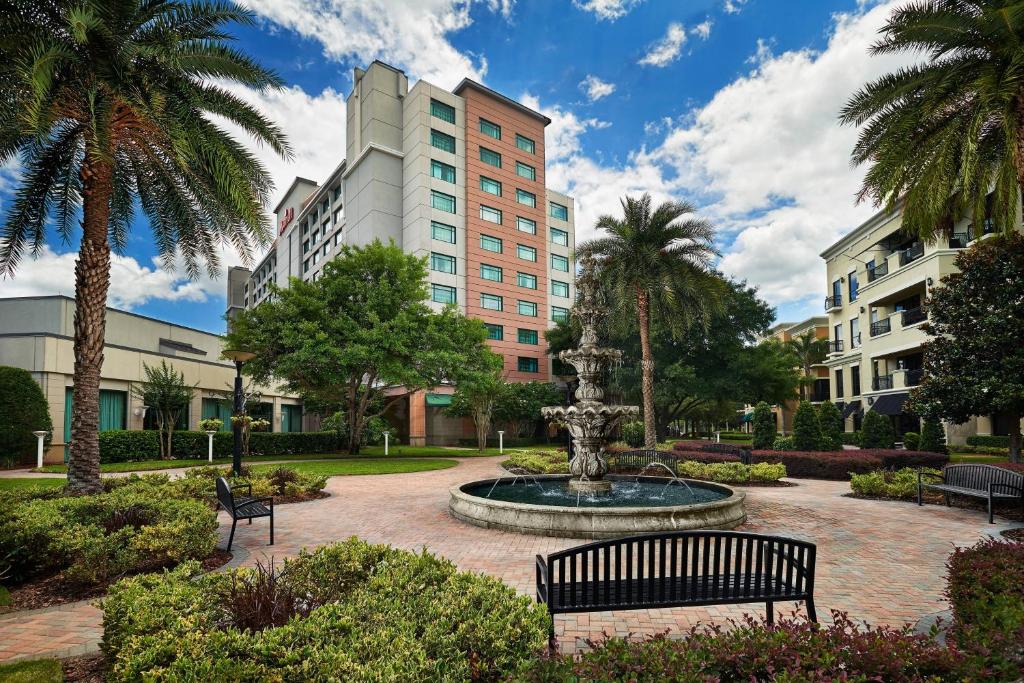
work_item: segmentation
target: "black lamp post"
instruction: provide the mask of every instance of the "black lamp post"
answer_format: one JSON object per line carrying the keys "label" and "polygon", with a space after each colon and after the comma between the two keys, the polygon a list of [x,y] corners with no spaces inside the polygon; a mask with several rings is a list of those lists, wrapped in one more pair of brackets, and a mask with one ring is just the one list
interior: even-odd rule
{"label": "black lamp post", "polygon": [[[223,356],[235,363],[236,373],[234,384],[234,395],[233,418],[241,417],[243,406],[243,384],[241,371],[243,364],[255,358],[256,354],[248,351],[233,349],[223,351]],[[241,476],[242,432],[243,427],[241,419],[232,419],[233,435],[233,451],[232,466],[233,476]]]}

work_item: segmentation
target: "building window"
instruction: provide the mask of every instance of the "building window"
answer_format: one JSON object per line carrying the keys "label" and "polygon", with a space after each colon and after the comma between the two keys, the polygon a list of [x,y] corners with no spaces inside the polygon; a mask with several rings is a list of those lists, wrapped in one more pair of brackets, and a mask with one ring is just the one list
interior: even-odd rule
{"label": "building window", "polygon": [[528,165],[521,162],[517,161],[515,165],[517,175],[535,182],[536,179],[536,173],[534,167]]}
{"label": "building window", "polygon": [[851,348],[857,348],[861,346],[861,341],[859,329],[859,318],[854,318],[850,320]]}
{"label": "building window", "polygon": [[431,160],[431,176],[450,183],[456,183],[456,174],[455,167],[436,160]]}
{"label": "building window", "polygon": [[483,134],[498,140],[501,140],[501,127],[494,123],[480,117],[479,122],[479,130]]}
{"label": "building window", "polygon": [[859,366],[852,366],[850,370],[851,376],[851,389],[852,391],[851,396],[859,396],[861,392],[860,389],[860,375]]}
{"label": "building window", "polygon": [[563,256],[552,254],[551,257],[551,266],[553,270],[564,272],[569,272],[569,262],[568,258]]}
{"label": "building window", "polygon": [[502,212],[499,210],[494,208],[481,205],[480,210],[480,219],[497,224],[502,224]]}
{"label": "building window", "polygon": [[569,322],[570,311],[566,308],[553,306],[551,308],[552,312],[551,319],[557,322]]}
{"label": "building window", "polygon": [[481,307],[488,310],[501,311],[503,310],[503,299],[501,296],[485,293],[481,293]]}
{"label": "building window", "polygon": [[517,247],[517,256],[522,259],[534,262],[537,260],[537,251],[535,248],[519,244]]}
{"label": "building window", "polygon": [[535,144],[533,140],[517,133],[516,138],[516,144],[517,148],[531,154],[535,154]]}
{"label": "building window", "polygon": [[304,261],[303,272],[307,274],[310,268],[310,263],[308,259]]}
{"label": "building window", "polygon": [[303,242],[303,252],[304,254],[309,252],[310,245],[310,241],[308,239]]}
{"label": "building window", "polygon": [[517,229],[520,231],[531,234],[536,234],[536,222],[530,219],[522,217],[517,217]]}
{"label": "building window", "polygon": [[313,253],[312,260],[312,262],[314,265],[318,263],[320,258],[320,253],[318,249],[317,251]]}
{"label": "building window", "polygon": [[530,373],[535,373],[539,372],[539,364],[537,358],[519,357],[518,360],[517,367],[519,372]]}
{"label": "building window", "polygon": [[519,272],[517,275],[517,284],[521,287],[532,289],[537,289],[537,279],[535,275]]}
{"label": "building window", "polygon": [[503,339],[503,326],[498,324],[485,323],[484,325],[487,330],[487,340],[502,341]]}
{"label": "building window", "polygon": [[549,202],[549,209],[550,216],[560,220],[567,221],[568,219],[568,210],[566,206],[553,202]]}
{"label": "building window", "polygon": [[450,105],[431,98],[430,105],[431,114],[436,117],[446,122],[454,124],[455,122],[455,108]]}
{"label": "building window", "polygon": [[849,301],[852,302],[856,300],[858,295],[858,283],[856,270],[849,273],[848,279]]}
{"label": "building window", "polygon": [[569,285],[568,283],[556,280],[551,280],[551,293],[556,296],[567,298],[569,297]]}
{"label": "building window", "polygon": [[568,246],[568,232],[557,228],[552,227],[550,228],[551,238],[551,242],[563,246]]}
{"label": "building window", "polygon": [[536,197],[533,193],[517,188],[516,193],[516,198],[517,202],[531,207],[536,207]]}
{"label": "building window", "polygon": [[496,253],[502,253],[503,249],[503,243],[501,239],[486,235],[481,234],[480,239],[480,246],[482,249]]}
{"label": "building window", "polygon": [[431,191],[431,206],[436,209],[450,213],[456,213],[456,197],[437,191]]}
{"label": "building window", "polygon": [[431,284],[431,299],[433,302],[445,304],[452,304],[456,303],[456,288],[454,287],[437,284]]}
{"label": "building window", "polygon": [[517,332],[517,339],[520,344],[529,344],[534,345],[538,344],[538,332],[535,330],[519,328]]}
{"label": "building window", "polygon": [[837,368],[835,372],[835,398],[844,398],[844,393],[843,372],[841,368]]}
{"label": "building window", "polygon": [[501,157],[500,153],[494,151],[480,146],[479,155],[479,159],[483,162],[496,167],[501,168]]}
{"label": "building window", "polygon": [[519,300],[517,302],[517,312],[521,315],[533,317],[537,317],[537,304],[534,302]]}
{"label": "building window", "polygon": [[431,270],[451,274],[455,274],[456,270],[456,261],[455,257],[449,255],[437,253],[431,253],[430,260],[430,264]]}
{"label": "building window", "polygon": [[480,268],[481,278],[489,281],[502,282],[503,278],[503,269],[492,265],[482,264]]}
{"label": "building window", "polygon": [[501,196],[502,192],[502,186],[501,182],[482,176],[480,178],[480,189],[485,192],[497,196]]}
{"label": "building window", "polygon": [[452,136],[442,132],[432,129],[431,130],[431,145],[446,152],[455,153],[455,138]]}
{"label": "building window", "polygon": [[431,235],[433,239],[451,244],[455,244],[456,240],[456,230],[454,226],[449,225],[431,220]]}
{"label": "building window", "polygon": [[311,243],[315,243],[319,241],[320,237],[320,232],[319,230],[315,230],[312,234],[311,241]]}
{"label": "building window", "polygon": [[336,203],[340,199],[341,195],[341,186],[337,186],[332,189],[332,193],[333,199]]}

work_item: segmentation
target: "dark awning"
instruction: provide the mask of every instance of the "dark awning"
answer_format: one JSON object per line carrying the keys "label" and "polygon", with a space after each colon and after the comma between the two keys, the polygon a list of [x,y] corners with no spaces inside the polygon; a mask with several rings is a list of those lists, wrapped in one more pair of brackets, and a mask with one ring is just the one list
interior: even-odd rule
{"label": "dark awning", "polygon": [[861,400],[852,400],[844,406],[842,413],[842,419],[844,420],[855,414],[862,414]]}
{"label": "dark awning", "polygon": [[878,396],[872,405],[871,410],[883,415],[891,416],[900,415],[905,401],[909,398],[909,393],[901,392],[902,393],[889,394]]}

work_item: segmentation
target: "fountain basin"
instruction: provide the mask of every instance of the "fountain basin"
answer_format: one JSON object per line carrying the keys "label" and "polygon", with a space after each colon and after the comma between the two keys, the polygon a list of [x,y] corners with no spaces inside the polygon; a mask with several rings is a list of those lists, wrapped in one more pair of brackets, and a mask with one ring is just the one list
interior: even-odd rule
{"label": "fountain basin", "polygon": [[684,479],[695,495],[688,495],[683,486],[663,477],[607,476],[614,483],[611,494],[580,494],[578,508],[576,504],[577,491],[569,491],[567,475],[538,475],[527,483],[521,480],[511,485],[508,480],[488,479],[455,486],[450,489],[450,513],[459,520],[478,526],[535,535],[571,538],[598,539],[664,531],[703,529],[734,529],[745,521],[744,494],[718,484]]}

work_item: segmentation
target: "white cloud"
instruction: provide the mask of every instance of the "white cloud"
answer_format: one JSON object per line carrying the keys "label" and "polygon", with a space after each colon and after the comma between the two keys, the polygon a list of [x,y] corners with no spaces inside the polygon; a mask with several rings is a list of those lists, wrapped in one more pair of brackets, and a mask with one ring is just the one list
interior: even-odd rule
{"label": "white cloud", "polygon": [[725,0],[723,7],[723,10],[728,14],[734,14],[739,13],[742,9],[742,7],[748,0]]}
{"label": "white cloud", "polygon": [[584,92],[592,103],[593,102],[612,94],[616,88],[614,84],[602,81],[601,79],[593,75],[587,75],[579,85],[580,90]]}
{"label": "white cloud", "polygon": [[713,23],[709,18],[703,22],[694,26],[690,29],[690,33],[706,40],[710,35],[712,29]]}
{"label": "white cloud", "polygon": [[676,60],[680,55],[682,47],[686,40],[687,35],[685,28],[680,24],[674,22],[668,25],[665,36],[650,46],[644,57],[639,60],[638,64],[659,67],[664,67]]}
{"label": "white cloud", "polygon": [[491,11],[499,14],[506,19],[510,18],[513,12],[515,6],[516,0],[487,0],[487,5]]}
{"label": "white cloud", "polygon": [[593,13],[600,20],[604,20],[613,21],[627,14],[634,7],[639,4],[643,0],[573,0],[573,4],[580,9],[586,11]]}

